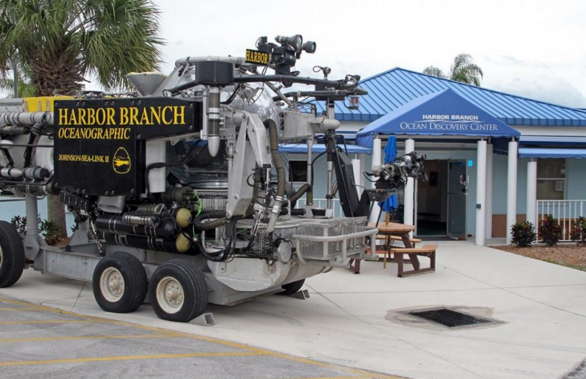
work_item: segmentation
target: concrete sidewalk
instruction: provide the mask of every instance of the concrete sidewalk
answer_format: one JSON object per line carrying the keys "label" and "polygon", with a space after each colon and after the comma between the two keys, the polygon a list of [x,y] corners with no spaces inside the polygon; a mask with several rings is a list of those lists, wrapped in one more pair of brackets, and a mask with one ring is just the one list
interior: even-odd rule
{"label": "concrete sidewalk", "polygon": [[[229,340],[331,363],[420,379],[435,378],[561,378],[586,359],[586,273],[465,242],[438,242],[437,272],[404,278],[396,277],[397,264],[388,264],[384,270],[381,262],[363,262],[361,274],[357,275],[341,269],[309,279],[305,282],[312,298],[304,300],[280,296],[271,296],[233,307],[208,306],[208,310],[214,314],[217,325],[178,324],[158,320],[147,304],[132,314],[121,315],[104,313],[96,304],[89,284],[41,275],[29,270],[15,286],[0,290],[0,296],[9,296],[70,311]],[[488,316],[502,323],[491,326],[451,329],[416,320],[396,312],[408,309],[430,308],[439,306],[457,307],[469,313]]]}

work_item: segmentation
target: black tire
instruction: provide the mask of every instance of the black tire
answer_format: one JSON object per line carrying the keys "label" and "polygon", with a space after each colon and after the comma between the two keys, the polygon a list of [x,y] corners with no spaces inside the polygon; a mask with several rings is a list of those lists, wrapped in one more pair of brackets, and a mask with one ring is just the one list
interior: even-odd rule
{"label": "black tire", "polygon": [[18,281],[23,273],[25,262],[24,244],[21,238],[15,227],[11,224],[5,221],[0,221],[0,288],[10,287]]}
{"label": "black tire", "polygon": [[[94,271],[92,281],[92,286],[95,299],[99,306],[105,311],[115,313],[126,313],[135,311],[144,301],[146,297],[148,282],[145,270],[138,258],[126,252],[116,252],[111,255],[107,256],[100,260]],[[122,278],[123,288],[112,288],[109,284],[112,280],[117,281],[119,285]]]}
{"label": "black tire", "polygon": [[283,285],[282,286],[282,287],[284,291],[279,293],[280,295],[284,295],[289,296],[294,294],[298,292],[302,287],[304,285],[305,279],[300,280]]}
{"label": "black tire", "polygon": [[[208,303],[208,292],[204,274],[187,262],[179,259],[173,259],[158,267],[151,278],[149,286],[149,298],[153,309],[158,317],[165,320],[180,322],[188,322],[204,313]],[[168,294],[175,296],[173,299]]]}

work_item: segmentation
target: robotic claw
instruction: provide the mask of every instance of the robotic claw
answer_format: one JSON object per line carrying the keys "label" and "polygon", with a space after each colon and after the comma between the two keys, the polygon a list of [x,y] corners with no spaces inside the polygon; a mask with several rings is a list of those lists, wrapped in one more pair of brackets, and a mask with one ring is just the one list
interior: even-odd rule
{"label": "robotic claw", "polygon": [[398,157],[389,163],[382,166],[375,175],[379,177],[375,184],[376,189],[388,190],[384,192],[379,192],[376,201],[384,201],[391,195],[389,190],[398,189],[404,189],[407,184],[408,177],[423,181],[427,180],[427,176],[424,172],[424,162],[427,155],[414,153],[414,151]]}

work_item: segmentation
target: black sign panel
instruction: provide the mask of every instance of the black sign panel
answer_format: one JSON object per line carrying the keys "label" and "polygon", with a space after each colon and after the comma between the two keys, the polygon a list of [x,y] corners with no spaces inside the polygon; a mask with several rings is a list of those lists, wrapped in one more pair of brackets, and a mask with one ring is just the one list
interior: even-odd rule
{"label": "black sign panel", "polygon": [[127,195],[136,196],[144,191],[145,150],[145,140],[192,133],[201,131],[202,103],[171,98],[135,98],[131,99],[107,99],[55,101],[55,145],[54,149],[55,181],[58,187],[82,194],[91,195]]}
{"label": "black sign panel", "polygon": [[245,55],[245,62],[260,65],[269,65],[270,63],[270,57],[269,53],[255,50],[247,49]]}

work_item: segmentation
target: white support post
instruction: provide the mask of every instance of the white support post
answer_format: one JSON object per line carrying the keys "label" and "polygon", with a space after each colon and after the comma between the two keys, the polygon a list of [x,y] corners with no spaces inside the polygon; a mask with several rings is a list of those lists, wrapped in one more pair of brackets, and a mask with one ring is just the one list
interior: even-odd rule
{"label": "white support post", "polygon": [[363,183],[362,181],[363,177],[361,169],[361,161],[360,161],[357,156],[356,158],[351,160],[352,166],[353,168],[354,180],[358,195],[359,199],[362,194],[363,190]]}
{"label": "white support post", "polygon": [[[414,220],[414,178],[408,178],[406,186],[404,192],[404,225],[415,225]],[[415,143],[413,139],[410,138],[405,141],[405,153],[407,154],[415,150]]]}
{"label": "white support post", "polygon": [[527,189],[526,220],[530,222],[537,228],[536,211],[537,174],[537,162],[533,159],[527,163]]}
{"label": "white support post", "polygon": [[494,145],[490,143],[487,146],[487,158],[486,181],[486,202],[485,213],[486,217],[485,238],[492,238],[492,230],[493,200],[493,171],[494,163],[493,165],[494,153]]}
{"label": "white support post", "polygon": [[[380,169],[381,163],[382,150],[381,147],[381,141],[378,137],[373,139],[372,158],[371,166],[373,171]],[[370,222],[377,222],[379,217],[380,209],[377,202],[374,202],[371,213],[369,219]],[[376,188],[375,186],[375,182],[372,182],[372,188]]]}
{"label": "white support post", "polygon": [[476,182],[477,186],[476,193],[476,221],[475,244],[479,246],[485,246],[485,233],[486,211],[486,198],[487,150],[487,143],[484,139],[477,142],[477,149]]}
{"label": "white support post", "polygon": [[507,187],[507,204],[506,227],[506,239],[507,245],[511,243],[510,227],[516,222],[517,186],[517,167],[518,147],[518,143],[514,140],[509,142],[508,147],[508,164]]}

